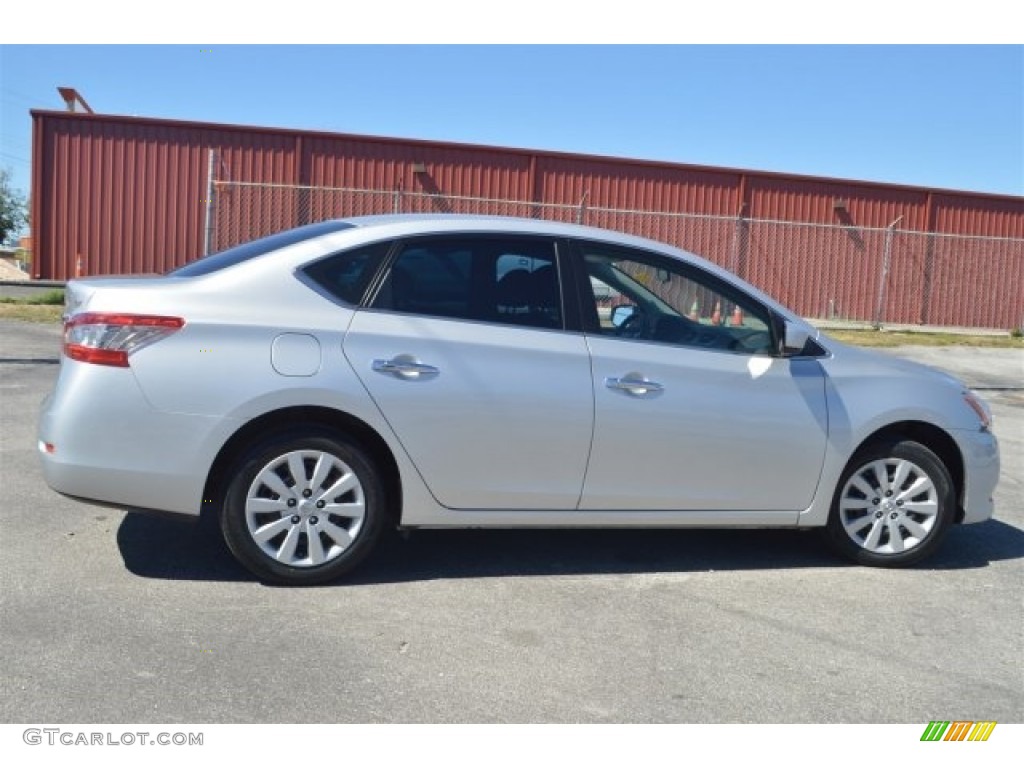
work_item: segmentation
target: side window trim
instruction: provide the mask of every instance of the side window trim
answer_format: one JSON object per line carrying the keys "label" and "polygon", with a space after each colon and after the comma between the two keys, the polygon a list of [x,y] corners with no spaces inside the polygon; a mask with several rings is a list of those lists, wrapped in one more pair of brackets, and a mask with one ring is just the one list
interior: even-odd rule
{"label": "side window trim", "polygon": [[393,263],[401,249],[402,244],[402,240],[395,240],[391,242],[387,252],[381,260],[376,273],[370,281],[359,305],[359,309],[366,309],[371,306],[377,295],[390,270]]}
{"label": "side window trim", "polygon": [[568,259],[571,264],[573,292],[579,313],[579,325],[583,333],[592,335],[600,334],[601,330],[594,297],[585,263],[584,243],[593,242],[576,239],[565,240]]}
{"label": "side window trim", "polygon": [[579,333],[584,331],[582,305],[577,287],[578,273],[579,269],[574,256],[571,241],[565,238],[554,238],[554,250],[556,257],[556,266],[559,282],[560,299],[562,304],[563,326],[563,331]]}

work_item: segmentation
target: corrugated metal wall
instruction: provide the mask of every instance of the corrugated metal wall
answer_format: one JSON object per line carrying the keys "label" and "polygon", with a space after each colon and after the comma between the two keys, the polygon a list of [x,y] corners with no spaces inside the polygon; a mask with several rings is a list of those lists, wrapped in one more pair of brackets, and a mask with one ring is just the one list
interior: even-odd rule
{"label": "corrugated metal wall", "polygon": [[296,172],[294,141],[290,137],[257,132],[199,128],[172,122],[74,114],[34,112],[32,229],[35,239],[34,263],[38,278],[62,279],[81,274],[164,272],[202,253],[209,150],[216,147],[223,169],[230,168],[237,177],[269,182],[294,183]]}
{"label": "corrugated metal wall", "polygon": [[[885,251],[884,228],[898,220],[900,230],[941,233],[928,238],[902,238],[891,250],[891,278],[887,300],[889,322],[942,322],[945,317],[972,317],[982,324],[1011,319],[1024,308],[984,309],[977,282],[998,282],[1005,289],[994,301],[1006,303],[1005,283],[1021,279],[1017,253],[982,252],[965,267],[942,233],[1024,239],[1024,202],[1021,198],[578,155],[431,142],[63,112],[33,111],[33,206],[34,268],[38,278],[65,279],[76,274],[163,272],[203,254],[209,150],[217,150],[216,178],[236,182],[426,193],[436,210],[449,210],[452,197],[480,197],[601,210],[602,225],[632,231],[636,218],[615,211],[658,211],[724,217],[721,226],[680,227],[678,219],[648,220],[642,233],[701,253],[728,254],[725,265],[802,312],[819,315],[838,304],[847,316],[870,317],[878,297],[865,286],[877,285]],[[330,197],[283,187],[257,221],[248,201],[226,188],[216,202],[217,230],[231,243],[233,228],[249,237],[332,215]],[[829,227],[771,228],[755,220],[812,223]],[[939,296],[957,311],[952,313],[933,309]],[[814,262],[827,252],[828,265]]]}

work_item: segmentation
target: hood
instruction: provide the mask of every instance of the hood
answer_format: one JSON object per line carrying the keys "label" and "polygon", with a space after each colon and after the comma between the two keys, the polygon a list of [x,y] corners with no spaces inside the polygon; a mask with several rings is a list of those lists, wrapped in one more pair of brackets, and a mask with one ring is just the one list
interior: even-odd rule
{"label": "hood", "polygon": [[[965,391],[970,388],[961,380],[945,371],[900,357],[842,343],[824,334],[820,334],[818,339],[832,355],[833,365],[867,376],[892,376],[912,378],[925,378],[933,382],[942,382],[951,388]],[[833,367],[826,362],[825,368]]]}

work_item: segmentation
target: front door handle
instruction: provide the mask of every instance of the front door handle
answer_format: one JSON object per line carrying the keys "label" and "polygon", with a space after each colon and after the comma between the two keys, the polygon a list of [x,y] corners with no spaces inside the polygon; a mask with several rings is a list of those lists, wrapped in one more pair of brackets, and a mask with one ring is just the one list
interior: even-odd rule
{"label": "front door handle", "polygon": [[613,390],[621,391],[628,395],[636,397],[655,396],[664,391],[664,386],[657,382],[650,380],[638,373],[628,373],[623,378],[607,377],[604,381],[606,387]]}
{"label": "front door handle", "polygon": [[404,380],[421,380],[436,377],[441,372],[437,367],[420,362],[410,355],[400,355],[390,359],[373,359],[372,364],[372,369],[377,372],[394,376]]}

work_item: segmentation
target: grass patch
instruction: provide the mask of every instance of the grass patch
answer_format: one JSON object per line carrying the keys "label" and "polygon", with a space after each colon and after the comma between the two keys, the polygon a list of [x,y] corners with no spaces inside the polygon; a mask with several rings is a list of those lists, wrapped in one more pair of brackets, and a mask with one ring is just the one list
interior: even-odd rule
{"label": "grass patch", "polygon": [[63,306],[46,304],[10,303],[0,303],[0,319],[18,320],[39,323],[59,323],[63,312]]}
{"label": "grass patch", "polygon": [[60,321],[64,309],[65,293],[63,289],[54,289],[24,297],[0,297],[0,319],[9,319],[40,323],[56,323]]}
{"label": "grass patch", "polygon": [[54,289],[41,293],[26,297],[0,297],[0,303],[6,304],[25,305],[50,305],[63,306],[65,299],[65,294],[63,289]]}
{"label": "grass patch", "polygon": [[825,335],[845,343],[859,346],[874,347],[923,346],[934,347],[959,346],[1024,349],[1024,338],[1007,335],[1003,336],[981,335],[966,335],[936,332],[857,330],[840,330],[824,330]]}

